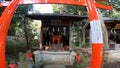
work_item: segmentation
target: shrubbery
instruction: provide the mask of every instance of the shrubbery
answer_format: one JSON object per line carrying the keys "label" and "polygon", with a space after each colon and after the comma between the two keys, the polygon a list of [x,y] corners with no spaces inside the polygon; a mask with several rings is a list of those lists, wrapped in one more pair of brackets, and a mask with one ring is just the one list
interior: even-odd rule
{"label": "shrubbery", "polygon": [[6,54],[9,55],[15,55],[22,51],[23,52],[27,51],[26,50],[26,46],[25,39],[24,38],[14,37],[10,37],[12,38],[8,37],[6,43]]}

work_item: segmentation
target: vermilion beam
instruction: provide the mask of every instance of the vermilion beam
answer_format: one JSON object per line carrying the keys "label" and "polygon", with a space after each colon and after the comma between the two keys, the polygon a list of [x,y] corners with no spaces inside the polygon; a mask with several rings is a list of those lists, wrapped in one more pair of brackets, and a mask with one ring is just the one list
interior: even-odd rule
{"label": "vermilion beam", "polygon": [[113,8],[114,7],[105,5],[98,3],[94,3],[97,9],[98,8],[110,10],[113,10]]}
{"label": "vermilion beam", "polygon": [[[47,3],[52,4],[65,4],[78,5],[85,6],[86,4],[85,5],[85,0],[20,0],[19,5],[24,4],[49,4]],[[0,4],[0,7],[5,6],[7,6],[8,5],[10,1],[7,1],[5,4],[5,2]]]}
{"label": "vermilion beam", "polygon": [[[79,1],[75,0],[68,0],[70,1],[66,0],[20,0],[19,5],[24,4],[35,4],[36,2],[36,4],[40,3],[44,3],[44,4],[48,3],[55,4],[69,4],[81,6],[86,6],[86,4],[85,0],[79,0],[81,1],[77,0]],[[113,9],[112,6],[103,5],[99,3],[94,2],[95,6],[98,8],[112,10]],[[1,2],[0,7],[5,6],[6,6],[11,2],[8,1],[3,3],[2,4]]]}
{"label": "vermilion beam", "polygon": [[6,63],[5,60],[6,62],[5,57],[5,47],[6,41],[5,43],[6,39],[6,38],[8,30],[9,25],[11,20],[16,8],[17,8],[17,3],[20,1],[18,0],[15,0],[11,1],[11,2],[5,10],[0,18],[0,68],[8,68],[6,67]]}
{"label": "vermilion beam", "polygon": [[85,0],[21,0],[19,4],[31,4],[35,3],[33,4],[38,3],[44,3],[57,4],[67,4],[80,5],[85,6]]}

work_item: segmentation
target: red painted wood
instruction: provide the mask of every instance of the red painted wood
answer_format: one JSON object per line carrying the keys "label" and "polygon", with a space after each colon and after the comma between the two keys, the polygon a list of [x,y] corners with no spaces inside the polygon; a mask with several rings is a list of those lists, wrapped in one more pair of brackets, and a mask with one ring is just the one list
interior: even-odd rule
{"label": "red painted wood", "polygon": [[0,38],[1,36],[0,41],[0,68],[8,68],[6,66],[5,53],[5,52],[6,38],[8,30],[9,25],[11,20],[16,8],[17,8],[17,3],[20,1],[19,0],[15,0],[11,1],[11,2],[8,6],[8,8],[7,6],[3,13],[1,17],[0,18]]}
{"label": "red painted wood", "polygon": [[89,68],[101,68],[102,60],[103,48],[103,43],[92,43],[92,54],[91,58],[92,56],[91,61],[91,67]]}
{"label": "red painted wood", "polygon": [[113,10],[113,8],[114,7],[105,5],[98,3],[94,3],[97,9],[98,8],[110,10]]}
{"label": "red painted wood", "polygon": [[[102,52],[104,51],[102,49],[103,49],[103,41],[102,40],[99,41],[100,40],[96,41],[98,37],[99,38],[99,36],[98,36],[99,34],[96,34],[96,36],[95,37],[92,35],[91,41],[92,40],[92,56],[91,57],[93,58],[91,59],[91,65],[90,65],[90,68],[101,68],[101,64],[102,64]],[[99,23],[99,21],[100,19],[99,19],[99,14],[98,15],[97,9],[94,3],[93,0],[86,0],[86,3],[87,3],[87,10],[88,10],[89,19],[90,19],[90,24],[92,24],[93,23],[94,24],[94,23]],[[94,29],[97,29],[99,31],[98,33],[101,33],[100,30],[102,31],[102,29],[100,29],[99,28],[92,25],[89,26],[91,27],[91,31],[93,34],[97,32],[94,32],[95,30]],[[102,34],[100,34],[100,37],[102,37]],[[101,26],[99,26],[100,28]],[[93,30],[92,28],[94,28]],[[102,43],[100,43],[101,41]],[[98,25],[98,24],[97,24]],[[94,38],[93,37],[94,37]],[[101,38],[100,38],[101,39]],[[103,38],[102,38],[103,39]]]}
{"label": "red painted wood", "polygon": [[[82,6],[87,6],[87,5],[85,1],[86,0],[79,0],[81,1],[77,0],[20,0],[19,5],[24,4],[36,4],[34,3],[38,4],[42,3],[43,4],[51,3],[52,4],[68,4]],[[96,6],[98,8],[112,10],[113,9],[112,6],[103,5],[99,3],[94,2],[94,3]],[[2,4],[1,2],[0,7],[5,6],[6,6],[11,2],[9,1],[3,3]]]}

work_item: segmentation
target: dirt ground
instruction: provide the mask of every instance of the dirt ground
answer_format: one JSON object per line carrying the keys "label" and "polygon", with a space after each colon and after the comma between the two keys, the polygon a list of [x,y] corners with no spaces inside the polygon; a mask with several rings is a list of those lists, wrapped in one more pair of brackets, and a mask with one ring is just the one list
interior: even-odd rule
{"label": "dirt ground", "polygon": [[113,63],[107,63],[103,64],[103,67],[101,68],[120,68],[120,62],[115,62]]}

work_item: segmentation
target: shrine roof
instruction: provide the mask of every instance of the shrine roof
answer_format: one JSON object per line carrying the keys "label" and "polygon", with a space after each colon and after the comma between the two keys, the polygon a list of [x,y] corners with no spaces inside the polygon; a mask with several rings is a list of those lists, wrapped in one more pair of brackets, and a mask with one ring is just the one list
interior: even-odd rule
{"label": "shrine roof", "polygon": [[120,29],[120,19],[111,18],[107,17],[103,17],[106,27],[111,29],[112,28],[116,29]]}
{"label": "shrine roof", "polygon": [[120,24],[120,19],[116,19],[111,17],[103,17],[103,18],[106,24],[107,23],[111,23],[112,24],[113,23]]}
{"label": "shrine roof", "polygon": [[[32,19],[39,20],[44,20],[45,21],[53,19],[57,19],[66,20],[75,21],[79,21],[86,18],[87,20],[88,16],[72,15],[68,14],[49,14],[45,13],[47,14],[26,14],[25,16]],[[115,28],[116,25],[120,24],[120,19],[117,19],[109,17],[103,17],[104,21],[106,25],[111,27],[114,28]]]}
{"label": "shrine roof", "polygon": [[26,16],[26,17],[37,20],[46,20],[50,19],[48,20],[53,19],[63,19],[65,20],[69,19],[67,20],[78,21],[89,17],[85,16],[76,15],[64,14],[28,14],[24,16]]}

